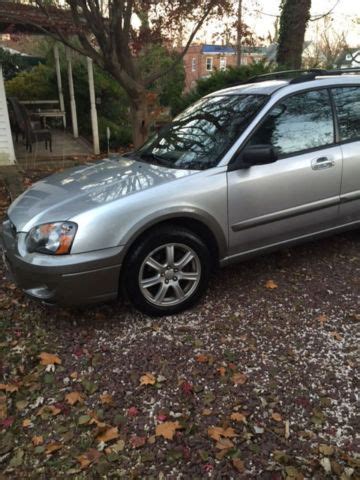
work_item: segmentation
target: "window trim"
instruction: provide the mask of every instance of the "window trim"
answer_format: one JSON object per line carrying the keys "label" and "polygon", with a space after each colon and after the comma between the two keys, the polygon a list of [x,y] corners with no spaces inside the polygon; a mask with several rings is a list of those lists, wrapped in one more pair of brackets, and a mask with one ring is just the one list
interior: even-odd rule
{"label": "window trim", "polygon": [[336,104],[335,97],[333,94],[333,90],[337,89],[354,88],[359,88],[360,90],[360,84],[347,84],[343,85],[338,85],[329,87],[330,93],[332,100],[334,108],[334,118],[336,119],[337,131],[337,144],[339,145],[343,145],[351,143],[360,142],[360,136],[352,139],[342,140],[341,139],[340,127],[338,114],[338,110]]}
{"label": "window trim", "polygon": [[247,145],[249,140],[263,124],[266,120],[271,110],[286,99],[297,95],[314,91],[327,90],[329,98],[329,102],[331,109],[333,122],[334,134],[333,142],[326,145],[303,150],[283,155],[278,158],[278,161],[280,161],[297,156],[333,147],[340,144],[336,136],[336,126],[337,120],[332,105],[332,97],[330,89],[334,87],[326,85],[314,88],[309,87],[305,89],[289,93],[280,98],[266,113],[248,134],[230,160],[227,165],[228,169],[232,170],[232,165],[241,154]]}
{"label": "window trim", "polygon": [[[206,57],[206,71],[208,72],[212,72],[213,70],[213,58],[211,57]],[[212,61],[211,62],[211,67],[212,68],[208,69],[208,60]]]}
{"label": "window trim", "polygon": [[[227,68],[227,60],[226,56],[220,56],[219,61],[219,70],[221,71],[225,71]],[[223,66],[222,64],[223,61]]]}
{"label": "window trim", "polygon": [[192,57],[191,64],[191,68],[192,70],[190,71],[195,72],[197,71],[197,66],[196,57]]}

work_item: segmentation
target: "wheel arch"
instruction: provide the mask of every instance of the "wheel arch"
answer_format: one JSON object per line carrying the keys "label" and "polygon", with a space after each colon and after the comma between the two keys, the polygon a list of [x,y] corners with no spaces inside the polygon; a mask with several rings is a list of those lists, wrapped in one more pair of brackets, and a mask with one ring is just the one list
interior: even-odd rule
{"label": "wheel arch", "polygon": [[210,249],[214,262],[214,266],[217,266],[222,258],[226,256],[227,242],[225,235],[221,227],[210,215],[205,212],[201,215],[194,212],[176,212],[167,214],[160,217],[158,216],[140,227],[134,232],[126,242],[123,254],[124,264],[129,254],[148,232],[161,226],[172,225],[184,228],[191,231],[199,236]]}

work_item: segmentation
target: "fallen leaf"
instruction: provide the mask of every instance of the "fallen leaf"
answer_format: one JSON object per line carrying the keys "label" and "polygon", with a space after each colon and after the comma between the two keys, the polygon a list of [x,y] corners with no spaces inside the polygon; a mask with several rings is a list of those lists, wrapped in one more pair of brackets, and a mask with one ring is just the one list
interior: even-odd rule
{"label": "fallen leaf", "polygon": [[62,363],[60,358],[56,355],[45,352],[42,352],[39,356],[41,365],[46,365],[44,366],[51,365],[60,364]]}
{"label": "fallen leaf", "polygon": [[134,417],[138,416],[139,412],[140,411],[136,408],[138,407],[133,406],[129,408],[127,412],[128,416],[133,417]]}
{"label": "fallen leaf", "polygon": [[85,425],[89,423],[91,419],[92,418],[88,415],[81,415],[78,420],[78,424],[81,425]]}
{"label": "fallen leaf", "polygon": [[97,449],[92,448],[85,453],[81,455],[76,457],[77,461],[80,463],[80,467],[83,471],[84,470],[89,467],[89,465],[98,460],[101,454]]}
{"label": "fallen leaf", "polygon": [[232,461],[232,463],[234,467],[239,473],[243,473],[245,469],[245,467],[244,463],[241,459],[237,458],[234,458]]}
{"label": "fallen leaf", "polygon": [[152,374],[148,372],[146,373],[140,377],[140,385],[154,385],[156,382],[156,377]]}
{"label": "fallen leaf", "polygon": [[211,415],[212,411],[211,409],[207,408],[206,408],[202,411],[202,415],[204,416],[208,416]]}
{"label": "fallen leaf", "polygon": [[24,419],[22,423],[22,426],[25,428],[29,428],[27,427],[31,426],[31,420],[29,419]]}
{"label": "fallen leaf", "polygon": [[268,289],[274,289],[278,288],[278,285],[271,279],[266,282],[265,287]]}
{"label": "fallen leaf", "polygon": [[111,427],[104,432],[97,436],[96,438],[99,443],[102,442],[104,442],[105,443],[110,441],[119,437],[118,427]]}
{"label": "fallen leaf", "polygon": [[110,453],[115,452],[113,453],[118,453],[124,450],[125,446],[125,441],[123,440],[118,440],[116,443],[106,448],[105,451],[107,454]]}
{"label": "fallen leaf", "polygon": [[326,456],[330,456],[333,455],[334,451],[334,448],[335,447],[324,444],[320,444],[319,447],[319,452],[324,455]]}
{"label": "fallen leaf", "polygon": [[156,428],[156,436],[163,436],[165,439],[172,440],[176,430],[180,429],[182,428],[179,422],[177,421],[173,421],[175,422],[165,422],[157,425]]}
{"label": "fallen leaf", "polygon": [[53,443],[48,444],[45,449],[45,451],[47,454],[51,454],[61,449],[63,445],[57,442],[53,442]]}
{"label": "fallen leaf", "polygon": [[225,376],[226,372],[226,368],[222,366],[223,367],[219,367],[217,370],[219,373],[221,377]]}
{"label": "fallen leaf", "polygon": [[246,417],[243,413],[237,412],[233,412],[230,417],[232,421],[233,420],[239,422],[244,422],[246,421]]}
{"label": "fallen leaf", "polygon": [[53,405],[43,405],[39,410],[36,415],[39,416],[50,414],[54,416],[58,415],[61,411],[61,409]]}
{"label": "fallen leaf", "polygon": [[332,332],[330,332],[330,334],[335,340],[340,341],[342,340],[342,337],[338,332],[334,331]]}
{"label": "fallen leaf", "polygon": [[275,412],[273,412],[271,416],[273,420],[277,422],[281,422],[282,421],[282,417],[279,413]]}
{"label": "fallen leaf", "polygon": [[195,360],[199,363],[207,363],[209,359],[207,355],[202,354],[198,354],[200,355],[195,356]]}
{"label": "fallen leaf", "polygon": [[83,403],[83,398],[80,392],[76,391],[74,391],[65,395],[65,400],[68,404],[73,405],[74,405],[78,402]]}
{"label": "fallen leaf", "polygon": [[145,445],[146,441],[146,437],[144,435],[143,437],[135,435],[130,438],[130,443],[133,449],[134,448],[139,448]]}
{"label": "fallen leaf", "polygon": [[0,396],[0,420],[3,420],[7,418],[7,400],[5,396]]}
{"label": "fallen leaf", "polygon": [[32,438],[32,442],[34,446],[42,445],[43,443],[43,436],[39,435],[41,436],[33,436]]}
{"label": "fallen leaf", "polygon": [[236,385],[242,385],[246,383],[247,381],[247,377],[245,374],[241,373],[234,373],[232,377],[233,383]]}
{"label": "fallen leaf", "polygon": [[21,400],[21,401],[16,402],[16,406],[17,410],[21,411],[25,409],[27,407],[28,403],[29,402],[25,400]]}
{"label": "fallen leaf", "polygon": [[209,437],[217,441],[219,441],[221,437],[230,438],[236,437],[238,436],[233,428],[229,427],[225,429],[221,427],[209,427],[208,429],[208,433]]}
{"label": "fallen leaf", "polygon": [[324,325],[328,320],[327,316],[323,314],[321,314],[315,319],[321,324],[322,328]]}
{"label": "fallen leaf", "polygon": [[18,386],[13,384],[0,384],[0,390],[4,390],[5,392],[12,393],[18,391]]}
{"label": "fallen leaf", "polygon": [[103,405],[112,405],[113,403],[113,399],[112,395],[105,393],[101,395],[100,396],[100,400]]}
{"label": "fallen leaf", "polygon": [[216,448],[220,450],[228,450],[234,447],[234,443],[230,440],[228,438],[224,438],[220,437],[220,438],[216,444]]}

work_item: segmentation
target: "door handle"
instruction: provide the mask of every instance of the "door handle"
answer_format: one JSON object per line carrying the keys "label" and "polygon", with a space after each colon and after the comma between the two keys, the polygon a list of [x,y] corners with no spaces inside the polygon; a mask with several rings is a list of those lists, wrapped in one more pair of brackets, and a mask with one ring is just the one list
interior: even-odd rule
{"label": "door handle", "polygon": [[326,157],[322,157],[312,160],[311,165],[312,169],[315,170],[321,170],[333,167],[334,165],[335,167],[335,161]]}

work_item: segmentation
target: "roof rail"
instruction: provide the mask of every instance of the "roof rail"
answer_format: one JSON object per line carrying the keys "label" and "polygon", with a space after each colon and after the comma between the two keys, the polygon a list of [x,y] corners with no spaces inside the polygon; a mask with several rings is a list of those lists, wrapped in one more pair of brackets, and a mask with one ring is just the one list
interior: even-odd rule
{"label": "roof rail", "polygon": [[317,77],[322,76],[334,76],[346,74],[356,73],[360,74],[360,67],[356,67],[352,68],[348,68],[328,70],[324,69],[311,69],[287,70],[275,72],[268,73],[254,76],[243,82],[237,85],[252,83],[275,79],[282,80],[289,80],[289,83],[292,84],[300,83],[313,80]]}

